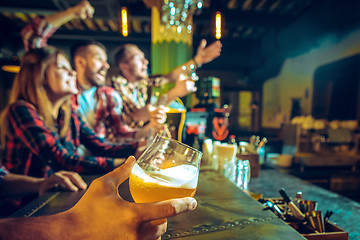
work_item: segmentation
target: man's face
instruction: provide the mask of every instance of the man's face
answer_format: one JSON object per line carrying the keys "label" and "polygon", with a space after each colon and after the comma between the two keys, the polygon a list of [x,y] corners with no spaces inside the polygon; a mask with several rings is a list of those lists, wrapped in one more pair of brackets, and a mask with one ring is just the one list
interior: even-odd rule
{"label": "man's face", "polygon": [[136,80],[140,80],[148,77],[148,72],[147,74],[148,66],[148,60],[146,59],[144,53],[138,48],[136,47],[132,47],[127,50],[127,60],[124,65],[127,65],[129,77]]}
{"label": "man's face", "polygon": [[107,61],[107,55],[104,49],[96,45],[89,45],[86,57],[87,65],[86,63],[85,73],[85,77],[90,84],[97,87],[102,86],[105,84],[105,79],[108,68],[109,70],[109,65]]}

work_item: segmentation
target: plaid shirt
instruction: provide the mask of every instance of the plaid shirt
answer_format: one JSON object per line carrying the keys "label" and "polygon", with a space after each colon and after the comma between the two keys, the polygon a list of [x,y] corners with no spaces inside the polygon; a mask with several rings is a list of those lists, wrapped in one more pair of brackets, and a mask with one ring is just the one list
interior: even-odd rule
{"label": "plaid shirt", "polygon": [[34,18],[31,23],[26,26],[22,29],[21,34],[24,46],[26,51],[30,50],[31,49],[44,47],[47,45],[47,41],[51,35],[52,36],[55,33],[58,28],[53,26],[46,21],[44,17],[39,15]]}
{"label": "plaid shirt", "polygon": [[135,121],[132,117],[132,113],[133,113],[142,108],[145,107],[149,100],[149,92],[151,91],[151,87],[160,87],[165,84],[169,82],[167,78],[160,76],[152,76],[147,79],[143,79],[133,84],[129,84],[129,82],[122,76],[119,75],[112,78],[112,83],[114,88],[118,91],[121,96],[123,100],[123,118],[126,124],[132,128],[140,128],[144,125],[144,121]]}
{"label": "plaid shirt", "polygon": [[107,139],[109,141],[120,144],[134,144],[135,131],[123,124],[124,122],[122,116],[122,99],[118,93],[113,88],[104,86],[105,87],[94,87],[88,90],[82,92],[76,96],[77,102],[77,112],[82,118],[96,134],[98,137]]}
{"label": "plaid shirt", "polygon": [[[8,120],[8,127],[9,131],[6,137],[5,148],[3,152],[3,163],[8,170],[15,173],[38,177],[46,177],[59,170],[64,169],[81,173],[96,172],[105,172],[114,169],[113,158],[124,158],[134,154],[134,146],[113,145],[95,136],[93,131],[84,123],[78,115],[72,112],[69,126],[65,138],[60,138],[58,133],[48,129],[38,112],[35,106],[25,101],[19,100],[10,106],[9,110],[6,116]],[[82,156],[78,155],[77,151],[80,144],[82,144],[96,156]],[[61,126],[63,122],[64,114],[60,111],[55,126]]]}
{"label": "plaid shirt", "polygon": [[[98,137],[107,139],[109,141],[119,144],[134,144],[134,137],[135,133],[134,130],[123,124],[124,120],[122,117],[122,98],[114,91],[108,87],[102,87],[97,89],[93,88],[87,91],[83,91],[78,95],[77,100],[73,101],[78,107],[78,113],[82,118],[95,133]],[[47,45],[47,41],[57,29],[57,28],[47,22],[43,16],[36,16],[29,25],[24,28],[21,33],[24,45],[26,50],[43,47]]]}

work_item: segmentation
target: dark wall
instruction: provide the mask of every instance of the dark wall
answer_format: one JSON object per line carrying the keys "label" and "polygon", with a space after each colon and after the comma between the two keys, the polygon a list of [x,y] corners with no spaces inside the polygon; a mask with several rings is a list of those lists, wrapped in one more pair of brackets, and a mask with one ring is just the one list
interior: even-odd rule
{"label": "dark wall", "polygon": [[360,1],[325,0],[317,0],[315,5],[295,22],[288,27],[281,31],[270,33],[263,39],[261,53],[263,54],[265,61],[261,67],[251,72],[249,76],[252,81],[263,81],[275,76],[277,76],[285,59],[287,58],[294,57],[307,52],[320,44],[323,37],[332,33],[338,39],[343,38],[355,30],[360,28]]}
{"label": "dark wall", "polygon": [[360,62],[360,54],[320,67],[316,71],[314,75],[313,107],[312,115],[316,118],[320,119],[337,120],[349,120],[356,119],[360,120],[358,117],[359,102]]}

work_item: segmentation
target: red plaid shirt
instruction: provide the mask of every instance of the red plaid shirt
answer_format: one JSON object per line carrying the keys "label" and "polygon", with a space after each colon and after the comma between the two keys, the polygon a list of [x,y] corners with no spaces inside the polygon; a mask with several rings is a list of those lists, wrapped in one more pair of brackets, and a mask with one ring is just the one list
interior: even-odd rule
{"label": "red plaid shirt", "polygon": [[134,144],[135,131],[127,127],[124,123],[122,111],[122,99],[118,93],[113,88],[104,86],[105,87],[94,87],[85,91],[81,91],[76,97],[77,112],[81,117],[96,134],[99,138],[104,138],[111,142],[123,144]]}
{"label": "red plaid shirt", "polygon": [[56,31],[57,29],[58,28],[53,26],[46,21],[44,17],[39,15],[34,18],[31,23],[26,26],[22,29],[21,34],[24,46],[26,51],[27,51],[31,49],[44,47],[47,45],[47,41],[51,35],[52,36]]}
{"label": "red plaid shirt", "polygon": [[[107,139],[109,141],[120,144],[134,144],[134,137],[135,133],[134,130],[124,125],[124,122],[122,110],[122,105],[123,101],[116,91],[108,87],[100,87],[102,88],[95,89],[89,97],[88,91],[83,91],[77,96],[77,100],[74,101],[79,109],[78,113],[81,117],[95,133],[98,137]],[[29,25],[24,28],[21,33],[22,39],[26,50],[43,47],[47,45],[47,41],[52,34],[56,32],[57,28],[47,22],[43,16],[36,16]]]}
{"label": "red plaid shirt", "polygon": [[[95,136],[94,132],[84,123],[78,115],[72,112],[69,126],[65,138],[60,138],[58,132],[51,131],[45,124],[34,105],[28,102],[20,100],[11,105],[7,114],[9,132],[6,137],[5,146],[3,153],[3,163],[8,170],[14,173],[22,174],[37,177],[46,177],[59,170],[64,169],[74,171],[81,173],[94,172],[105,172],[114,169],[113,158],[125,158],[135,153],[135,146],[114,145]],[[81,143],[95,156],[80,156],[77,151]],[[61,111],[55,125],[61,126],[64,116]]]}

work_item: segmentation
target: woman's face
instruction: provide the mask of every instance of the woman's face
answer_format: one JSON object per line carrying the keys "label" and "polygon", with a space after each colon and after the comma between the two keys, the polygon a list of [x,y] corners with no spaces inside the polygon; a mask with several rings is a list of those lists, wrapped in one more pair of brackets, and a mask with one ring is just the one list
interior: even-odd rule
{"label": "woman's face", "polygon": [[72,69],[70,64],[66,57],[62,54],[58,54],[56,63],[50,63],[46,72],[46,77],[45,88],[50,99],[58,100],[62,98],[71,96],[74,94],[78,93],[78,90],[76,82],[76,72]]}

